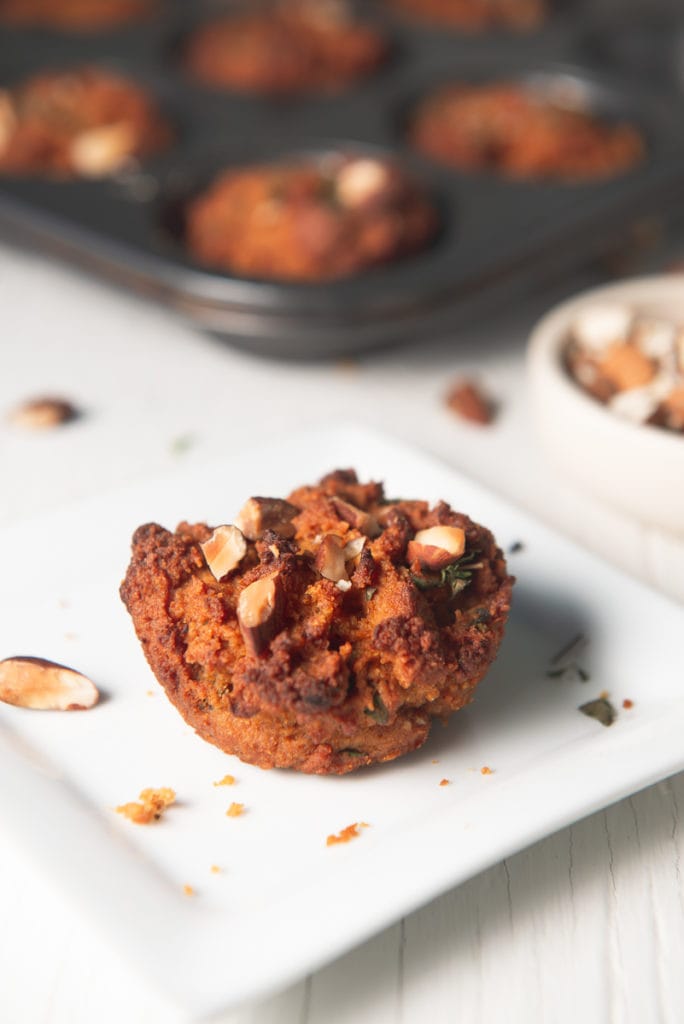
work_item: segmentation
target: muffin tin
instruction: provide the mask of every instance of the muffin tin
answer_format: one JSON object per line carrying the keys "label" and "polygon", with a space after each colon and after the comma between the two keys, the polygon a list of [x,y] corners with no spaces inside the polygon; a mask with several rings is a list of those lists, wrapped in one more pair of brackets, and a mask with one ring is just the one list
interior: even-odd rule
{"label": "muffin tin", "polygon": [[[3,28],[0,33],[0,86],[42,70],[93,62],[123,73],[153,91],[178,130],[175,145],[142,167],[101,181],[57,181],[0,177],[0,217],[16,237],[54,252],[135,291],[159,300],[200,326],[250,350],[267,355],[305,358],[348,354],[365,348],[447,332],[461,320],[515,293],[544,275],[560,273],[614,246],[629,225],[644,216],[663,211],[678,197],[684,183],[684,100],[673,91],[651,91],[642,84],[598,68],[586,58],[582,40],[592,36],[592,19],[600,14],[598,3],[584,10],[578,2],[558,0],[547,25],[535,34],[460,35],[391,16],[380,3],[372,15],[385,25],[394,46],[389,63],[370,78],[341,93],[281,99],[240,95],[197,85],[184,73],[180,60],[183,38],[192,25],[229,5],[195,4],[190,15],[183,0],[168,0],[161,17],[107,33],[75,35]],[[426,185],[442,215],[443,226],[435,243],[425,251],[355,277],[321,285],[282,284],[241,279],[199,267],[183,246],[183,204],[224,167],[339,147],[352,152],[393,154]],[[406,121],[415,100],[437,85],[456,79],[483,81],[497,79],[529,81],[549,94],[578,100],[601,115],[629,120],[642,130],[648,147],[647,159],[630,173],[609,180],[575,185],[508,181],[492,175],[471,175],[440,167],[411,149],[404,137]]]}

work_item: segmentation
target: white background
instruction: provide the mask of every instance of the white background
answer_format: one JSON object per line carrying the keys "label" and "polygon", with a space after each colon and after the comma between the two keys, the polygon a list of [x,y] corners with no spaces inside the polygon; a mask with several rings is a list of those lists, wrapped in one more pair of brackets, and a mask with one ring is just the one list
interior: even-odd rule
{"label": "white background", "polygon": [[[529,417],[523,359],[525,339],[536,317],[554,300],[546,294],[516,312],[500,309],[488,321],[440,342],[332,364],[278,364],[244,355],[179,323],[171,315],[35,257],[0,248],[0,526],[46,510],[72,498],[98,493],[173,468],[180,459],[200,462],[286,431],[338,419],[355,419],[416,443],[503,493],[623,568],[676,598],[684,601],[684,544],[629,521],[575,491],[541,462]],[[233,1024],[356,1024],[468,1022],[681,1022],[684,1018],[684,889],[682,877],[684,779],[680,776],[610,808],[511,858],[440,899],[281,995],[225,1016]],[[184,1018],[126,969],[30,864],[0,826],[0,1020],[5,1024],[173,1023]],[[10,427],[6,418],[15,403],[43,393],[62,393],[84,410],[82,420],[58,431],[34,436]],[[501,405],[496,425],[484,430],[456,421],[441,401],[451,379],[463,372],[478,376]]]}

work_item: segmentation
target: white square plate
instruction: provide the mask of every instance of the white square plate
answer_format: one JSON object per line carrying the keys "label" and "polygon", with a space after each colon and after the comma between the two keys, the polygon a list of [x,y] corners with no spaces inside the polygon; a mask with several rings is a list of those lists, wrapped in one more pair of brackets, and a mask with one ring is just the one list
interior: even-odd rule
{"label": "white square plate", "polygon": [[[194,1013],[205,1013],[265,995],[323,964],[433,897],[525,845],[609,803],[684,767],[684,685],[681,608],[607,566],[485,490],[421,453],[352,426],[311,432],[201,468],[181,467],[172,477],[79,504],[0,533],[0,657],[29,653],[67,663],[92,677],[106,697],[88,713],[39,713],[0,705],[0,814],[148,978]],[[525,549],[509,558],[518,579],[510,623],[498,660],[471,706],[434,731],[423,750],[386,766],[341,778],[310,777],[246,766],[197,738],[166,700],[151,675],[118,595],[134,528],[142,522],[229,521],[250,493],[281,494],[332,469],[352,465],[363,478],[384,479],[388,494],[445,500],[492,528],[504,549],[521,540]],[[112,810],[148,786],[172,786],[179,799],[157,826],[137,828]],[[591,679],[547,677],[552,654],[578,632],[590,640],[581,660]],[[579,713],[577,707],[607,690],[620,714],[610,729]],[[370,824],[348,845],[326,846],[326,836],[360,820]],[[243,817],[229,819],[224,812],[233,799],[246,805]],[[237,777],[233,788],[212,785],[228,773]]]}

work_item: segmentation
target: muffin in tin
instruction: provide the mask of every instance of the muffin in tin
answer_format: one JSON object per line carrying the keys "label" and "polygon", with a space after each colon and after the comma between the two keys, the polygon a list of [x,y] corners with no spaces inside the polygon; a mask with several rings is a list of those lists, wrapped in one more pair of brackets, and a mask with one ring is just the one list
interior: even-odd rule
{"label": "muffin in tin", "polygon": [[486,171],[517,179],[548,179],[566,182],[607,179],[629,171],[645,157],[646,147],[640,131],[630,123],[609,121],[586,110],[561,106],[548,101],[537,90],[517,82],[496,82],[483,84],[447,84],[424,98],[413,112],[409,128],[409,140],[418,149],[436,161],[466,171]]}
{"label": "muffin in tin", "polygon": [[129,24],[151,16],[158,8],[158,0],[0,0],[0,23],[25,28],[43,28],[79,32],[97,32]]}
{"label": "muffin in tin", "polygon": [[330,91],[340,90],[365,77],[383,63],[388,53],[388,45],[384,35],[379,29],[355,16],[344,0],[281,0],[267,5],[255,5],[201,25],[189,37],[184,52],[184,65],[193,78],[209,86],[257,93],[287,94],[321,90]]}
{"label": "muffin in tin", "polygon": [[0,91],[0,174],[96,178],[111,174],[127,164],[161,150],[169,144],[172,134],[168,123],[155,102],[141,86],[118,75],[93,66],[69,70],[40,73],[9,89]]}
{"label": "muffin in tin", "polygon": [[256,497],[249,499],[234,523],[215,528],[183,523],[173,533],[153,523],[138,528],[133,539],[133,553],[121,592],[148,661],[170,700],[199,735],[226,751],[262,768],[291,768],[315,774],[342,774],[409,753],[424,744],[434,719],[443,720],[468,703],[498,652],[509,610],[513,582],[491,532],[442,502],[431,508],[426,501],[386,500],[380,483],[360,483],[352,470],[337,470],[313,486],[299,487],[286,499]]}
{"label": "muffin in tin", "polygon": [[384,157],[330,153],[322,156],[301,156],[282,161],[234,168],[223,172],[208,189],[189,203],[186,213],[185,237],[188,250],[201,263],[239,276],[284,281],[319,282],[346,277],[377,265],[389,263],[427,246],[439,229],[436,209],[421,187],[394,161]]}
{"label": "muffin in tin", "polygon": [[457,30],[474,32],[501,29],[516,31],[529,31],[538,28],[545,20],[548,14],[546,0],[385,0],[394,10],[420,20],[437,25],[447,26]]}

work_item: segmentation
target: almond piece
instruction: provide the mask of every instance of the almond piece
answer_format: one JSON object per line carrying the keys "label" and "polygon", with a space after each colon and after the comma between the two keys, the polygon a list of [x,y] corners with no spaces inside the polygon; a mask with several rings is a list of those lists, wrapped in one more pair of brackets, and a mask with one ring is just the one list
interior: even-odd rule
{"label": "almond piece", "polygon": [[293,537],[296,531],[291,520],[300,512],[297,508],[283,499],[263,497],[252,497],[245,504],[236,519],[237,524],[246,538],[251,541],[259,540],[267,530],[271,530],[286,539]]}
{"label": "almond piece", "polygon": [[364,205],[385,191],[391,178],[388,168],[380,161],[369,158],[359,158],[346,163],[337,174],[336,183],[336,194],[343,206],[350,208],[356,208]]}
{"label": "almond piece", "polygon": [[134,152],[137,140],[136,133],[132,126],[125,122],[121,122],[102,126],[85,131],[76,136],[70,146],[70,157],[74,170],[79,174],[86,177],[101,177],[119,169]]}
{"label": "almond piece", "polygon": [[334,495],[331,501],[339,517],[353,527],[368,537],[373,538],[379,536],[381,529],[376,517],[346,501]]}
{"label": "almond piece", "polygon": [[649,358],[633,344],[626,342],[610,346],[602,357],[598,364],[599,371],[620,391],[643,386],[647,384],[654,378],[656,370],[653,361]]}
{"label": "almond piece", "polygon": [[216,528],[209,539],[200,546],[208,567],[217,581],[223,579],[226,575],[237,567],[247,551],[247,544],[241,531],[235,525],[223,525]]}
{"label": "almond piece", "polygon": [[93,682],[80,673],[65,666],[44,659],[31,657],[13,657],[0,662],[0,700],[15,706],[40,710],[84,710],[92,707],[98,702],[99,693]]}
{"label": "almond piece", "polygon": [[367,540],[366,536],[360,536],[362,537],[355,538],[347,542],[344,548],[344,555],[345,561],[353,561],[358,558],[363,550]]}
{"label": "almond piece", "polygon": [[422,530],[417,532],[413,540],[407,545],[407,555],[410,566],[417,563],[420,568],[435,571],[439,571],[461,558],[465,551],[465,532],[460,527],[444,526],[440,525]]}
{"label": "almond piece", "polygon": [[626,306],[606,304],[604,305],[592,305],[577,313],[571,327],[572,334],[581,347],[598,355],[612,345],[623,340],[629,335],[633,320],[632,310]]}
{"label": "almond piece", "polygon": [[458,416],[470,422],[486,426],[494,420],[494,411],[492,403],[472,381],[463,380],[455,383],[449,391],[446,397],[447,407]]}
{"label": "almond piece", "polygon": [[10,414],[10,422],[17,427],[35,430],[50,429],[68,422],[78,417],[78,412],[72,404],[61,398],[47,396],[28,400]]}
{"label": "almond piece", "polygon": [[346,547],[337,536],[328,533],[322,540],[315,557],[314,566],[323,577],[336,583],[349,580],[346,568]]}
{"label": "almond piece", "polygon": [[251,654],[257,656],[265,649],[277,631],[278,625],[280,598],[280,586],[277,576],[268,576],[255,581],[246,587],[239,596],[237,607],[237,618],[246,647]]}

